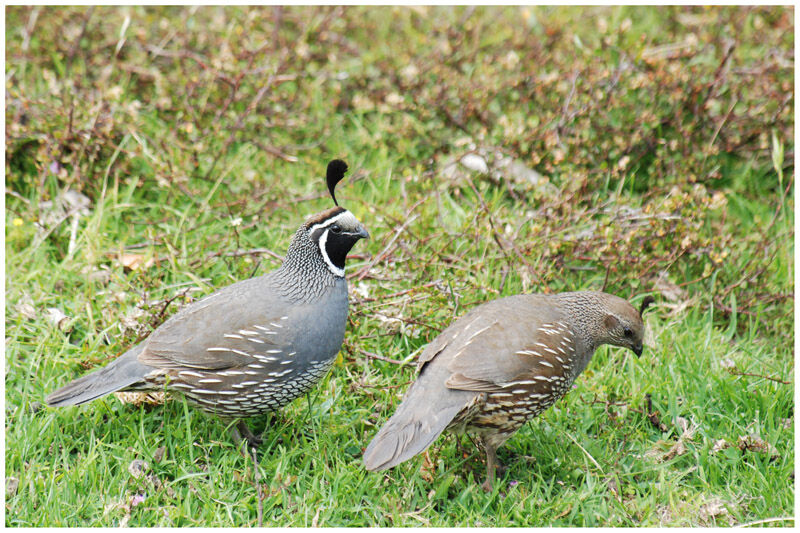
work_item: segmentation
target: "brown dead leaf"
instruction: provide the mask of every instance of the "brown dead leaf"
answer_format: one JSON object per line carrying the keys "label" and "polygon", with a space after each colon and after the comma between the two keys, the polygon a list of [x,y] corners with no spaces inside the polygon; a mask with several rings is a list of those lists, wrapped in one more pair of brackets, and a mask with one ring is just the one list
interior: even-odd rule
{"label": "brown dead leaf", "polygon": [[420,469],[421,476],[425,481],[429,482],[433,482],[434,478],[435,470],[435,466],[432,461],[429,454],[428,450],[426,450],[423,455],[424,459],[423,463]]}
{"label": "brown dead leaf", "polygon": [[[685,433],[690,430],[690,422],[685,417],[678,416],[675,420],[676,425],[681,429],[681,434]],[[691,429],[694,431],[694,428]]]}
{"label": "brown dead leaf", "polygon": [[6,499],[10,498],[16,495],[19,485],[19,479],[15,477],[8,477],[6,480]]}
{"label": "brown dead leaf", "polygon": [[720,439],[716,441],[715,442],[711,450],[711,453],[714,454],[718,453],[718,452],[731,446],[731,444],[724,439]]}
{"label": "brown dead leaf", "polygon": [[609,491],[618,501],[620,499],[619,494],[618,485],[616,479],[610,476],[607,480],[607,487]]}
{"label": "brown dead leaf", "polygon": [[47,313],[47,317],[48,321],[57,327],[62,331],[65,331],[68,325],[69,317],[65,314],[59,309],[50,307],[46,309]]}
{"label": "brown dead leaf", "polygon": [[97,269],[87,274],[87,278],[89,282],[96,282],[105,285],[110,281],[111,276],[111,272],[106,269]]}
{"label": "brown dead leaf", "polygon": [[325,509],[325,506],[320,506],[315,513],[314,517],[312,519],[312,528],[317,528],[319,525],[318,520],[319,522],[319,517],[321,510]]}
{"label": "brown dead leaf", "polygon": [[685,443],[690,442],[699,426],[694,423],[689,421],[683,417],[676,417],[675,423],[680,428],[682,432],[677,441],[671,445],[669,449],[664,454],[663,447],[669,442],[660,440],[655,444],[655,446],[646,452],[645,456],[656,460],[660,462],[666,462],[678,456],[685,454],[687,450]]}
{"label": "brown dead leaf", "polygon": [[153,266],[156,262],[154,257],[148,257],[142,254],[122,253],[118,259],[119,264],[123,266],[126,270],[134,271],[142,269],[147,269]]}
{"label": "brown dead leaf", "polygon": [[130,403],[137,407],[143,404],[150,405],[160,405],[165,402],[166,396],[165,392],[161,391],[144,392],[127,391],[129,392],[117,392],[113,394],[123,403]]}
{"label": "brown dead leaf", "polygon": [[678,302],[686,300],[688,297],[687,291],[669,280],[668,273],[665,271],[661,271],[658,275],[654,283],[655,290],[658,290],[665,299],[671,302]]}
{"label": "brown dead leaf", "polygon": [[742,436],[739,438],[738,447],[743,451],[749,451],[767,454],[774,458],[778,458],[781,456],[775,447],[758,436],[751,434],[752,435]]}
{"label": "brown dead leaf", "polygon": [[665,308],[670,310],[667,316],[669,318],[673,318],[678,316],[682,314],[689,308],[695,305],[701,301],[697,295],[692,297],[675,303],[662,302],[660,305]]}
{"label": "brown dead leaf", "polygon": [[558,519],[568,515],[571,511],[571,504],[567,506],[565,510],[558,514],[555,518]]}
{"label": "brown dead leaf", "polygon": [[147,314],[142,308],[138,307],[138,306],[120,318],[120,323],[124,329],[138,333],[142,330],[143,331],[147,326],[141,323],[139,319]]}
{"label": "brown dead leaf", "polygon": [[34,320],[37,316],[35,308],[33,304],[32,298],[26,293],[24,293],[21,298],[19,302],[15,305],[14,309],[24,318],[28,320]]}
{"label": "brown dead leaf", "polygon": [[727,507],[727,503],[721,499],[717,498],[713,498],[713,499],[704,503],[698,510],[698,517],[703,525],[712,525],[718,518],[729,517],[729,511]]}
{"label": "brown dead leaf", "polygon": [[153,461],[156,463],[160,463],[162,460],[165,454],[166,448],[165,446],[160,446],[162,447],[157,448],[153,455]]}
{"label": "brown dead leaf", "polygon": [[129,464],[128,469],[129,473],[135,478],[137,479],[141,478],[148,472],[150,468],[149,464],[145,461],[137,459],[135,459]]}

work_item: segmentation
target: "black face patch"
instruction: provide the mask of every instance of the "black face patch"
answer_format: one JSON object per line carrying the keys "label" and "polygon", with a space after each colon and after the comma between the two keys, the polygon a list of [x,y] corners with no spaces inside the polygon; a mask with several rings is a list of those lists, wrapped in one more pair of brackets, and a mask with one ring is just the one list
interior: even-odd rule
{"label": "black face patch", "polygon": [[341,232],[335,234],[329,227],[327,235],[327,239],[325,243],[325,250],[329,259],[333,265],[344,270],[346,257],[349,252],[361,236],[350,233]]}

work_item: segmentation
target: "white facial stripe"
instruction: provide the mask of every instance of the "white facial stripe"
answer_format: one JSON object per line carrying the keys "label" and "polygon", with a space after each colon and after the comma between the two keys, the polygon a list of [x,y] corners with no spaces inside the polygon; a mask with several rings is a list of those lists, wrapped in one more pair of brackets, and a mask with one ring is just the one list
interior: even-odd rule
{"label": "white facial stripe", "polygon": [[326,229],[321,236],[319,240],[319,246],[322,257],[331,272],[335,275],[340,277],[344,277],[345,273],[344,269],[339,268],[334,265],[329,258],[326,248],[326,244],[329,230]]}
{"label": "white facial stripe", "polygon": [[343,222],[346,227],[356,227],[358,223],[357,219],[348,211],[345,210],[341,213],[318,224],[313,225],[309,229],[309,233],[313,233],[315,230],[328,227],[339,221]]}

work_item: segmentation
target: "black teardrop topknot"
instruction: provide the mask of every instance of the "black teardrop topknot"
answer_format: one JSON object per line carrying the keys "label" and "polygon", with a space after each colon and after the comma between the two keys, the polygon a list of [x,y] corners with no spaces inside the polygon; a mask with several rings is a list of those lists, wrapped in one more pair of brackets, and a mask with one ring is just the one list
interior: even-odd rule
{"label": "black teardrop topknot", "polygon": [[334,190],[337,183],[343,179],[345,173],[348,169],[348,165],[343,160],[335,159],[330,162],[327,167],[327,184],[332,198],[336,206],[338,206],[338,202],[336,200]]}
{"label": "black teardrop topknot", "polygon": [[639,312],[641,317],[642,316],[644,311],[646,310],[648,306],[655,302],[655,298],[651,295],[647,295],[644,299],[641,304]]}

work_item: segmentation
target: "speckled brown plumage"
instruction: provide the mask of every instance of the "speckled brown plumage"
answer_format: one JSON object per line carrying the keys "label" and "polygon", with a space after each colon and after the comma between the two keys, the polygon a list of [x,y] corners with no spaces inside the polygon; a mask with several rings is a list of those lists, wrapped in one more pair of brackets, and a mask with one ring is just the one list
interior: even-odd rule
{"label": "speckled brown plumage", "polygon": [[427,448],[442,431],[467,432],[480,436],[487,454],[487,480],[484,487],[490,490],[497,462],[496,450],[528,420],[542,412],[565,394],[601,344],[611,344],[632,349],[637,355],[641,353],[644,328],[640,313],[624,300],[608,294],[595,292],[574,292],[554,295],[518,295],[483,304],[455,322],[426,347],[419,360],[419,376],[390,420],[384,425],[365,451],[364,460],[367,470],[383,470],[406,460]]}

